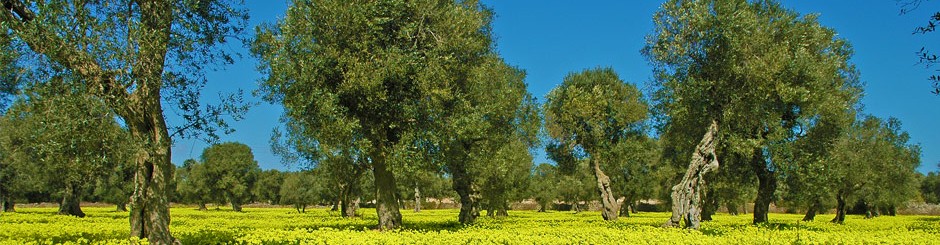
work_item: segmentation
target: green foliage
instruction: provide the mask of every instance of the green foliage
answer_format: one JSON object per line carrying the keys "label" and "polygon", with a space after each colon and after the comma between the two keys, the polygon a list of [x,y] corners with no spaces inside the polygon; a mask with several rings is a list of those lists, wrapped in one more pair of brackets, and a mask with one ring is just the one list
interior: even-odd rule
{"label": "green foliage", "polygon": [[178,168],[175,176],[176,182],[176,191],[179,195],[182,203],[197,204],[202,208],[209,202],[224,203],[224,197],[222,197],[220,192],[215,191],[211,185],[210,178],[206,169],[205,165],[193,159],[189,159],[184,162],[182,167]]}
{"label": "green foliage", "polygon": [[327,187],[322,184],[326,181],[322,179],[317,179],[312,172],[302,171],[304,172],[293,172],[285,173],[285,178],[280,190],[281,203],[291,205],[293,205],[298,212],[305,212],[307,206],[316,204],[320,202],[332,201],[334,200],[324,200],[322,194],[328,192]]}
{"label": "green foliage", "polygon": [[280,191],[285,178],[285,173],[279,171],[275,169],[262,171],[258,176],[258,180],[253,191],[253,194],[257,201],[266,202],[270,204],[278,204],[280,201]]}
{"label": "green foliage", "polygon": [[901,129],[901,122],[894,118],[885,120],[872,116],[867,116],[862,120],[855,123],[835,144],[832,155],[827,161],[830,170],[832,189],[837,191],[847,199],[849,203],[853,203],[857,200],[863,201],[870,207],[878,207],[887,208],[900,207],[915,196],[918,183],[916,179],[916,169],[920,162],[920,146],[908,142],[910,136]]}
{"label": "green foliage", "polygon": [[556,166],[546,163],[542,163],[535,166],[530,176],[531,179],[529,187],[530,197],[538,203],[540,213],[551,209],[551,205],[557,200],[559,195],[557,191],[560,183],[558,181],[558,171]]}
{"label": "green foliage", "polygon": [[936,172],[931,172],[924,176],[921,177],[920,188],[920,192],[923,199],[926,203],[940,204],[940,175]]}
{"label": "green foliage", "polygon": [[[137,149],[127,132],[115,121],[113,113],[105,107],[100,99],[59,85],[48,85],[33,89],[25,96],[18,99],[0,121],[0,146],[3,153],[3,175],[11,180],[2,182],[4,192],[19,193],[30,191],[47,191],[55,193],[59,197],[70,197],[74,196],[80,200],[84,191],[93,187],[100,180],[108,181],[105,188],[115,188],[113,195],[108,198],[117,202],[121,198],[126,203],[128,193],[120,182],[124,180],[127,166],[132,152]],[[112,177],[120,179],[107,180]],[[28,186],[23,183],[34,184]]]}
{"label": "green foliage", "polygon": [[255,160],[251,150],[247,145],[235,142],[229,142],[227,143],[215,144],[204,150],[201,156],[202,163],[204,164],[208,185],[213,192],[221,193],[228,202],[232,204],[234,210],[240,211],[240,205],[251,201],[252,196],[251,193],[258,178],[260,171],[258,164]]}

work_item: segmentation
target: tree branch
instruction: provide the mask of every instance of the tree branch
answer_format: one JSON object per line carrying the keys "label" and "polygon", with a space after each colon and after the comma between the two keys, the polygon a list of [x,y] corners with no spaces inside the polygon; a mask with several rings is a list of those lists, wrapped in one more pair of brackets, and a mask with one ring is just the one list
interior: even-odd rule
{"label": "tree branch", "polygon": [[[116,72],[104,70],[91,55],[68,44],[60,37],[46,30],[40,25],[34,22],[35,14],[26,7],[22,2],[15,0],[2,0],[4,9],[0,15],[0,21],[7,23],[10,29],[34,51],[65,67],[85,80],[96,95],[101,96],[112,105],[117,105],[119,101],[126,99],[128,95],[126,88],[115,80]],[[117,110],[121,108],[113,108]]]}

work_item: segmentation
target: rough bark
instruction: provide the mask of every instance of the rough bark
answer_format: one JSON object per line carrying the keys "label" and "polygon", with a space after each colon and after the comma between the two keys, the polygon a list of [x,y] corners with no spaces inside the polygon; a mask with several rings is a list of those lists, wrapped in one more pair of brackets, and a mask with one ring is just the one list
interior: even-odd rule
{"label": "rough bark", "polygon": [[477,204],[474,197],[475,196],[472,189],[472,176],[470,176],[462,163],[453,163],[449,166],[452,176],[453,189],[458,193],[460,204],[460,211],[458,219],[461,224],[472,224],[479,215],[479,211],[476,206]]}
{"label": "rough bark", "polygon": [[764,223],[768,222],[769,205],[773,200],[773,196],[777,186],[776,174],[768,168],[767,163],[764,157],[762,149],[755,149],[752,157],[751,164],[758,178],[758,190],[756,199],[754,203],[753,220],[753,224]]}
{"label": "rough bark", "polygon": [[198,210],[201,211],[206,211],[208,210],[206,204],[207,203],[201,202],[199,203],[198,204]]}
{"label": "rough bark", "polygon": [[358,217],[358,212],[362,190],[360,185],[360,181],[363,170],[359,168],[357,168],[347,182],[342,187],[340,196],[337,201],[338,205],[334,205],[334,208],[339,208],[342,217]]}
{"label": "rough bark", "polygon": [[416,213],[421,211],[421,205],[422,200],[419,186],[416,184],[414,188],[415,196],[415,201],[414,212],[416,212]]}
{"label": "rough bark", "polygon": [[717,121],[712,121],[692,155],[689,167],[681,182],[673,187],[671,196],[672,200],[672,216],[663,226],[678,226],[685,220],[684,226],[687,228],[698,229],[700,220],[700,216],[701,194],[704,189],[705,185],[704,175],[709,172],[718,168],[719,164],[715,150],[715,148],[718,142],[716,136],[718,128]]}
{"label": "rough bark", "polygon": [[81,200],[78,188],[75,186],[69,185],[71,186],[67,186],[63,192],[62,201],[60,202],[58,214],[69,215],[79,217],[85,217],[85,213],[81,210],[80,205]]}
{"label": "rough bark", "polygon": [[814,200],[813,204],[809,207],[802,221],[813,221],[817,213],[821,208],[821,204],[819,200]]}
{"label": "rough bark", "polygon": [[497,209],[496,216],[499,217],[507,217],[508,215],[508,204],[504,203],[504,204],[499,206]]}
{"label": "rough bark", "polygon": [[596,180],[597,190],[601,199],[601,208],[602,206],[601,214],[604,220],[611,221],[616,221],[618,217],[618,203],[611,189],[610,178],[600,169],[600,160],[595,158],[593,153],[591,159],[592,169]]}
{"label": "rough bark", "polygon": [[719,206],[719,201],[717,195],[713,195],[707,192],[704,195],[701,216],[702,221],[712,221],[712,215],[716,213]]}
{"label": "rough bark", "polygon": [[126,203],[115,204],[116,208],[116,211],[121,212],[126,212],[128,211]]}
{"label": "rough bark", "polygon": [[837,199],[836,211],[836,215],[831,221],[832,223],[836,223],[841,224],[844,222],[846,209],[846,204],[845,200],[843,196],[843,192],[839,191],[836,197]]}
{"label": "rough bark", "polygon": [[372,155],[373,171],[376,189],[376,210],[379,221],[378,229],[383,230],[392,230],[400,227],[402,221],[402,217],[399,208],[395,179],[393,173],[388,170],[386,163],[386,153],[384,147],[376,147],[377,151]]}

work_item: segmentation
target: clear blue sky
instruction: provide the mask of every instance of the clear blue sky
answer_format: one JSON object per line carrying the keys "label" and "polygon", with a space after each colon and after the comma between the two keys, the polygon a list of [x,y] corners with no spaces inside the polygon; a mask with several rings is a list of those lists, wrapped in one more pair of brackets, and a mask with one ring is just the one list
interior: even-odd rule
{"label": "clear blue sky", "polygon": [[[612,66],[624,80],[644,89],[651,76],[651,68],[639,51],[644,45],[644,38],[652,28],[651,16],[658,8],[660,1],[567,1],[555,0],[529,1],[513,0],[509,1],[483,0],[485,4],[496,11],[494,27],[499,52],[509,63],[526,70],[530,92],[541,99],[570,72],[600,66]],[[931,88],[927,78],[931,75],[930,70],[918,64],[914,52],[926,45],[940,51],[940,33],[929,35],[911,35],[914,28],[925,23],[932,10],[940,10],[940,4],[929,2],[911,14],[900,15],[895,0],[825,1],[781,1],[784,6],[804,14],[817,13],[823,25],[833,28],[853,45],[855,52],[852,62],[856,64],[866,85],[863,100],[865,112],[880,117],[897,117],[903,122],[903,129],[910,133],[912,142],[919,143],[923,149],[921,172],[936,171],[940,156],[940,96],[929,93]],[[280,106],[261,102],[260,98],[251,98],[262,103],[250,111],[245,120],[231,123],[237,132],[222,137],[222,141],[237,141],[250,145],[262,169],[289,169],[270,151],[269,140],[271,131],[277,124],[282,110]],[[225,70],[209,74],[209,82],[204,93],[204,101],[211,103],[217,100],[219,92],[231,92],[238,88],[248,91],[256,89],[260,75],[255,68],[257,63],[244,48],[234,45],[230,49],[243,54],[243,58]],[[288,3],[280,0],[248,0],[247,4],[251,15],[250,25],[275,21],[283,16]],[[191,140],[180,140],[173,146],[172,162],[179,164],[189,158],[198,158],[207,143]],[[543,153],[536,157],[537,162],[547,161]],[[170,123],[178,122],[179,118],[169,117]]]}

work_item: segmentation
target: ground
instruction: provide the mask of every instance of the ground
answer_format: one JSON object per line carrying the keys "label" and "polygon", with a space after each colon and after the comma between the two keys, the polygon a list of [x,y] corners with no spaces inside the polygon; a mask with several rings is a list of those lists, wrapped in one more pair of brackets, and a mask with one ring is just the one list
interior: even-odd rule
{"label": "ground", "polygon": [[[302,214],[288,208],[246,208],[240,214],[226,209],[198,211],[194,208],[180,207],[171,209],[171,232],[184,244],[481,244],[489,243],[508,244],[850,244],[869,243],[940,244],[940,216],[885,216],[868,219],[858,216],[848,216],[844,225],[830,224],[831,215],[819,215],[816,222],[801,222],[802,215],[786,214],[770,214],[770,224],[758,226],[750,225],[751,215],[732,216],[723,214],[714,216],[715,221],[704,222],[700,231],[660,227],[669,217],[669,213],[641,213],[613,222],[604,222],[598,212],[558,212],[510,211],[510,217],[502,218],[481,217],[475,225],[463,226],[456,222],[458,210],[424,210],[418,214],[403,209],[403,229],[396,231],[382,232],[371,229],[377,224],[374,209],[361,209],[362,218],[346,219],[324,209],[310,209]],[[16,213],[0,213],[0,244],[58,244],[63,243],[86,244],[126,244],[129,231],[127,212],[115,212],[113,207],[88,207],[84,209],[88,216],[84,218],[56,215],[56,208],[18,208]]]}

